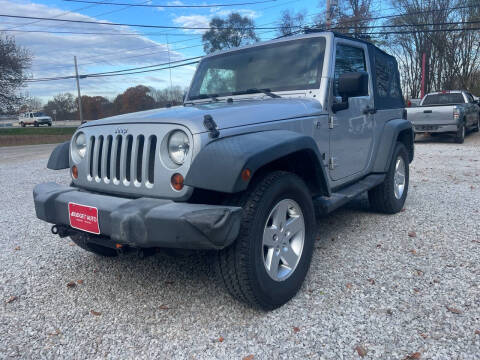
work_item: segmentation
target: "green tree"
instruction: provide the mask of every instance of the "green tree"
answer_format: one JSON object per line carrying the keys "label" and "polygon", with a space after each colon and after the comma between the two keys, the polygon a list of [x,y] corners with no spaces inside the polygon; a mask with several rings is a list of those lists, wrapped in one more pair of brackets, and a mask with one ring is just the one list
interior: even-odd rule
{"label": "green tree", "polygon": [[259,41],[254,28],[254,21],[247,17],[243,17],[238,13],[232,13],[225,19],[214,17],[210,23],[210,28],[202,37],[203,45],[205,53],[210,53],[221,50],[250,44]]}
{"label": "green tree", "polygon": [[27,77],[26,71],[31,66],[31,55],[29,51],[24,48],[17,45],[14,38],[10,36],[6,36],[0,33],[0,109],[4,111],[11,111],[22,102],[22,97],[17,95],[18,90],[23,86]]}

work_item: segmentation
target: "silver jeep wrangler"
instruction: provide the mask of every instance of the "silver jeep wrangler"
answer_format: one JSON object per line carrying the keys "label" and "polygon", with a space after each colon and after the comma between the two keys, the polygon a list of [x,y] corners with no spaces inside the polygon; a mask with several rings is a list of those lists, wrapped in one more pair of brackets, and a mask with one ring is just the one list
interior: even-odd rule
{"label": "silver jeep wrangler", "polygon": [[49,183],[37,185],[33,191],[37,217],[53,224],[52,232],[63,237],[68,236],[83,249],[108,257],[130,249],[145,251],[157,248],[214,250],[218,272],[229,292],[237,299],[267,310],[281,306],[297,293],[309,269],[316,233],[316,214],[328,214],[367,190],[373,210],[391,214],[401,211],[407,195],[409,180],[409,167],[414,155],[412,126],[406,119],[396,60],[369,43],[329,32],[316,32],[280,39],[208,55],[199,64],[183,106],[122,115],[83,124],[76,132],[71,141],[60,145],[53,152],[47,165],[51,169],[70,169],[72,180],[70,187]]}

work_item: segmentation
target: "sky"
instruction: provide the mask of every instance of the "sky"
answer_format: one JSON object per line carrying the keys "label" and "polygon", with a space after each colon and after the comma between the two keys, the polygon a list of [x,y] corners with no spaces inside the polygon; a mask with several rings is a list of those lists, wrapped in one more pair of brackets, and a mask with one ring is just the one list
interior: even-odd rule
{"label": "sky", "polygon": [[[17,44],[29,49],[33,57],[30,73],[32,78],[39,78],[74,75],[73,56],[77,56],[80,74],[103,72],[164,63],[203,55],[201,36],[204,30],[164,29],[157,29],[57,22],[44,20],[20,19],[0,17],[0,31],[7,30],[7,34],[14,36]],[[46,1],[0,0],[0,14],[136,24],[193,27],[208,27],[209,21],[215,16],[225,17],[232,12],[238,12],[253,19],[256,26],[276,26],[283,10],[301,11],[307,14],[307,22],[311,22],[321,11],[324,1],[320,0],[200,0],[98,0],[102,2],[111,2],[131,4],[174,5],[209,5],[241,3],[263,1],[263,3],[225,7],[191,8],[168,8],[119,6],[55,0]],[[187,87],[195,70],[196,64],[169,70],[150,72],[144,74],[80,79],[82,95],[103,96],[111,99],[129,87],[141,84],[161,89],[173,85]],[[22,91],[45,102],[58,93],[69,92],[76,94],[76,84],[74,79],[31,83]],[[257,33],[263,41],[277,36],[274,30],[258,30]],[[105,34],[61,34],[52,32],[100,32]]]}

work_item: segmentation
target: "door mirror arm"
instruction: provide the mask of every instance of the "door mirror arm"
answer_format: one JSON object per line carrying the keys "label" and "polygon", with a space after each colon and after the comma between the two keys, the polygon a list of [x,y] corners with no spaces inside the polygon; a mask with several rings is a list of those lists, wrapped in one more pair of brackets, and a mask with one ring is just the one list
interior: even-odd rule
{"label": "door mirror arm", "polygon": [[345,110],[348,109],[349,105],[348,103],[348,99],[345,100],[347,101],[343,101],[339,103],[333,103],[331,109],[332,107],[332,112],[335,113],[339,111]]}

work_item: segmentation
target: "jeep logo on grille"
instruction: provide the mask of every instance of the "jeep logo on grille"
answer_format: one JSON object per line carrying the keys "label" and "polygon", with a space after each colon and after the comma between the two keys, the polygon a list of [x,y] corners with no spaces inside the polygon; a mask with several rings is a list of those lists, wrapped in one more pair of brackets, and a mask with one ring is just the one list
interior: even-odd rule
{"label": "jeep logo on grille", "polygon": [[126,128],[116,128],[115,130],[115,134],[126,134],[128,131],[128,129]]}

